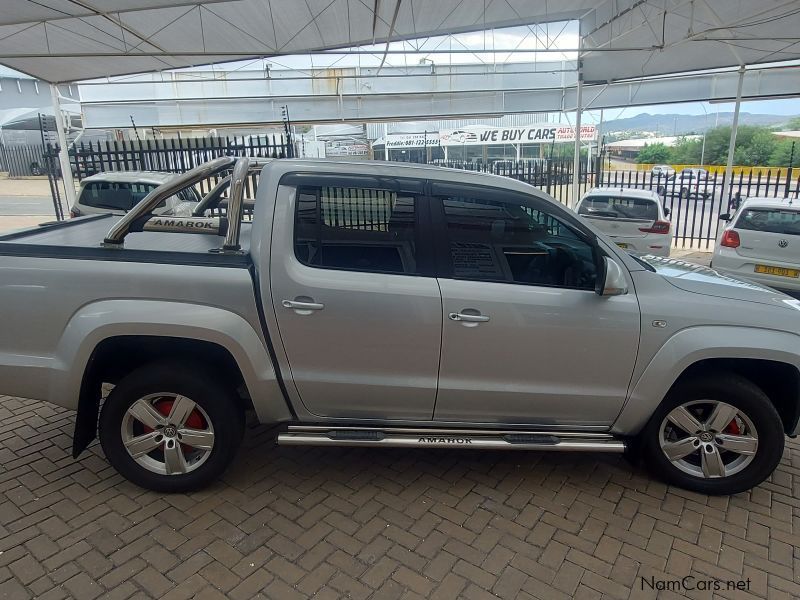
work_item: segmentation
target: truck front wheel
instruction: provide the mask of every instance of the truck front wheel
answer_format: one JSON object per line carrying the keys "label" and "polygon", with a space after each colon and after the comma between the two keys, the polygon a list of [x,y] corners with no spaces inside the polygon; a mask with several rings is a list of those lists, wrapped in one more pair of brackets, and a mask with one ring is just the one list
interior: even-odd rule
{"label": "truck front wheel", "polygon": [[244,429],[244,416],[234,390],[209,374],[207,366],[180,362],[164,362],[144,366],[135,370],[118,382],[105,401],[100,415],[99,434],[102,447],[110,463],[126,478],[139,486],[161,492],[185,492],[206,486],[217,478],[232,460],[241,441]]}
{"label": "truck front wheel", "polygon": [[732,373],[715,373],[681,382],[674,387],[659,407],[641,434],[645,459],[651,469],[669,483],[700,493],[716,495],[739,493],[758,485],[771,475],[781,459],[784,447],[784,434],[782,422],[774,406],[761,389],[748,380]]}

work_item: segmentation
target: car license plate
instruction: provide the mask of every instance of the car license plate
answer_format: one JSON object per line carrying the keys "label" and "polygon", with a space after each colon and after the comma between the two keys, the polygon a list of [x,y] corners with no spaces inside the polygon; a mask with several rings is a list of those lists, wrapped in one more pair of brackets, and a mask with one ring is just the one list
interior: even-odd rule
{"label": "car license plate", "polygon": [[629,245],[626,243],[620,242],[616,242],[616,245],[621,248],[625,249],[629,248]]}
{"label": "car license plate", "polygon": [[796,278],[800,277],[800,270],[766,265],[756,264],[755,267],[755,272],[760,273],[786,277]]}

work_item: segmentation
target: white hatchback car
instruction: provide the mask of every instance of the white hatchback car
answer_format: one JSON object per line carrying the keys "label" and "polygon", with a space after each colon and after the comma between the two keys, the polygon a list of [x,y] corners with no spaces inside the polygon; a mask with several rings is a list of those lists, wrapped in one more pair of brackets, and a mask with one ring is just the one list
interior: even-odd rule
{"label": "white hatchback car", "polygon": [[580,201],[575,209],[578,214],[611,238],[618,246],[640,254],[651,254],[661,256],[669,256],[673,236],[668,209],[664,208],[661,199],[656,192],[649,190],[617,188],[592,188]]}
{"label": "white hatchback car", "polygon": [[651,176],[658,179],[659,178],[663,179],[670,178],[674,176],[676,172],[674,168],[669,165],[660,164],[658,165],[654,165],[651,170]]}
{"label": "white hatchback car", "polygon": [[743,200],[738,210],[732,215],[722,214],[720,218],[729,222],[717,239],[711,264],[716,270],[778,289],[800,291],[800,201],[774,198],[749,198]]}
{"label": "white hatchback car", "polygon": [[[76,203],[70,210],[71,217],[102,213],[123,214],[130,210],[150,192],[158,186],[175,178],[178,174],[152,171],[114,171],[95,174],[82,180]],[[177,216],[190,216],[201,198],[194,188],[187,188],[168,198],[159,205],[153,212],[157,214]]]}

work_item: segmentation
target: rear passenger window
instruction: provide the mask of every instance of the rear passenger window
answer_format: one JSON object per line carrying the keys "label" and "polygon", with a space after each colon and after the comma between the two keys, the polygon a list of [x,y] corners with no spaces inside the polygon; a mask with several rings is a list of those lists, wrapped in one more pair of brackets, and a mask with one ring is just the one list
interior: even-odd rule
{"label": "rear passenger window", "polygon": [[416,245],[416,200],[413,196],[388,190],[334,187],[302,187],[298,190],[294,241],[296,258],[305,265],[324,268],[383,273],[417,274]]}

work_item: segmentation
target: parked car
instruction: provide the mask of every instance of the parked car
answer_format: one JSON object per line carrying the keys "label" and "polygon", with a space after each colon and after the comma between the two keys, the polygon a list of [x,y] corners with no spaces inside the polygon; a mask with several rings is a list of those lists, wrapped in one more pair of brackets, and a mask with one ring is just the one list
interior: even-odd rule
{"label": "parked car", "polygon": [[662,179],[666,179],[674,176],[676,172],[674,168],[669,165],[654,165],[651,170],[651,176],[655,178]]}
{"label": "parked car", "polygon": [[642,254],[652,254],[660,256],[669,256],[673,236],[668,209],[664,208],[660,197],[655,191],[629,188],[593,188],[582,197],[575,209],[577,213],[609,237],[621,248]]}
{"label": "parked car", "polygon": [[[261,171],[253,223],[240,221],[248,160],[222,157],[168,182],[124,216],[94,215],[0,236],[0,394],[42,400],[76,410],[72,455],[78,456],[98,433],[106,458],[125,478],[156,491],[180,491],[202,487],[217,478],[233,458],[243,434],[245,412],[252,409],[260,422],[279,425],[278,444],[299,445],[630,452],[668,482],[702,493],[729,494],[748,489],[768,478],[782,457],[786,435],[797,435],[800,410],[800,315],[797,302],[780,293],[681,261],[626,253],[592,224],[531,186],[509,178],[417,165],[299,159],[272,160]],[[151,216],[152,210],[165,197],[233,167],[227,218]]]}
{"label": "parked car", "polygon": [[[76,204],[70,208],[70,215],[74,217],[91,214],[108,213],[121,215],[130,210],[149,193],[161,185],[174,179],[177,175],[173,173],[146,171],[115,171],[99,173],[81,180]],[[154,214],[187,216],[192,214],[193,208],[201,199],[195,188],[191,187],[182,190],[166,199],[153,211]]]}
{"label": "parked car", "polygon": [[718,237],[711,264],[719,271],[778,289],[800,291],[800,204],[791,200],[771,198],[748,198],[741,201],[740,207],[733,215],[723,214],[720,219],[729,221]]}
{"label": "parked car", "polygon": [[705,200],[712,195],[714,189],[715,181],[709,179],[709,175],[707,170],[700,168],[685,168],[675,175],[674,180],[665,185],[665,192],[674,195],[678,195],[682,198],[693,198]]}

